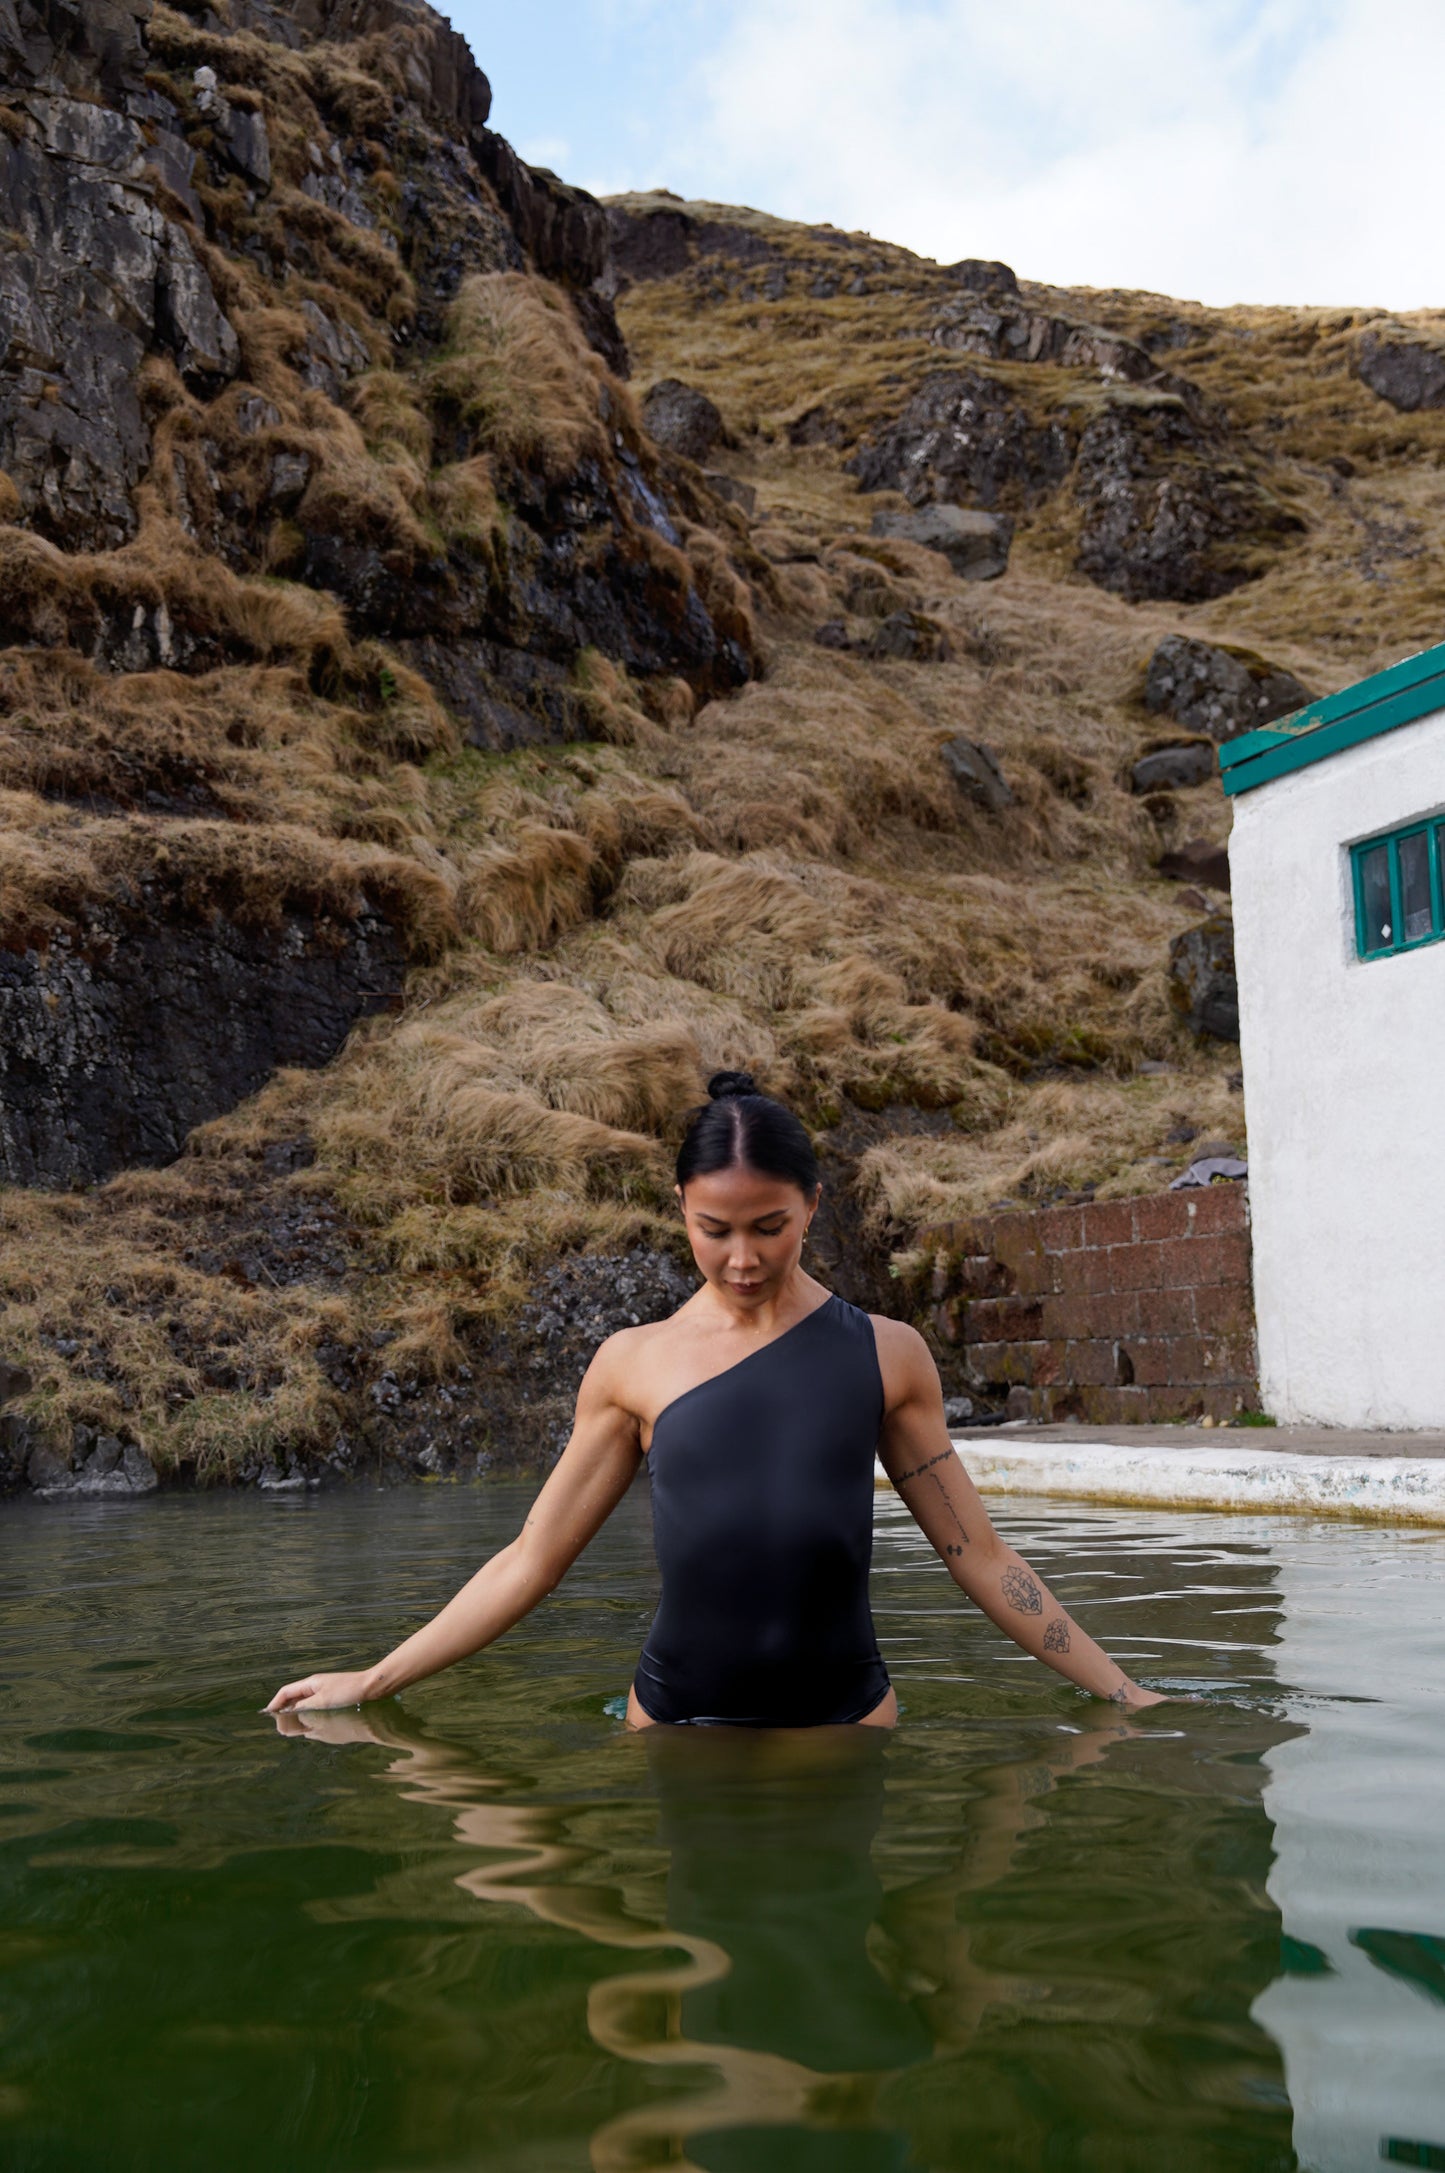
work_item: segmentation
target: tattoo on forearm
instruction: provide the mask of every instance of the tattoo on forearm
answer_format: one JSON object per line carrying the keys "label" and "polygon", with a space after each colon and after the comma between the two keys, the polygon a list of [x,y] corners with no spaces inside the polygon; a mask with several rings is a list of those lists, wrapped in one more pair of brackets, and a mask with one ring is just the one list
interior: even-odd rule
{"label": "tattoo on forearm", "polygon": [[948,1460],[955,1453],[951,1447],[901,1475],[893,1481],[896,1487],[900,1487],[923,1474],[932,1470],[935,1466]]}
{"label": "tattoo on forearm", "polygon": [[1046,1628],[1043,1641],[1043,1649],[1048,1652],[1063,1654],[1070,1650],[1070,1630],[1066,1617],[1060,1616],[1052,1620]]}
{"label": "tattoo on forearm", "polygon": [[1003,1593],[1012,1609],[1022,1614],[1035,1615],[1042,1613],[1042,1597],[1039,1585],[1032,1575],[1019,1565],[1010,1565],[1004,1570],[1001,1581]]}

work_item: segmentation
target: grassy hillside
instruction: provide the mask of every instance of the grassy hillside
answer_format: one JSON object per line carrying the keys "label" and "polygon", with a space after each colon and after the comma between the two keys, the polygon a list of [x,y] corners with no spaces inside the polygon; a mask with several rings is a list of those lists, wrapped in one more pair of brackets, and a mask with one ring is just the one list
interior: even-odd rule
{"label": "grassy hillside", "polygon": [[[290,1070],[192,1135],[180,1159],[75,1191],[0,1190],[0,1357],[26,1374],[33,1437],[63,1442],[74,1425],[130,1435],[163,1467],[216,1476],[289,1454],[304,1466],[349,1439],[381,1452],[397,1394],[425,1398],[443,1469],[458,1443],[539,1450],[514,1387],[540,1348],[524,1309],[559,1260],[679,1249],[667,1169],[681,1120],[713,1066],[747,1064],[801,1108],[826,1150],[833,1196],[825,1266],[843,1288],[886,1302],[888,1261],[921,1222],[992,1204],[1155,1189],[1206,1139],[1246,1140],[1237,1050],[1181,1027],[1165,984],[1169,944],[1202,907],[1155,871],[1165,845],[1228,830],[1218,781],[1146,802],[1127,789],[1130,763],[1170,729],[1141,705],[1146,659],[1171,632],[1249,646],[1323,692],[1438,636],[1445,413],[1399,414],[1353,374],[1365,314],[1208,311],[1150,296],[1022,289],[1015,306],[1104,328],[1158,361],[1148,381],[939,347],[960,280],[893,247],[721,207],[677,207],[727,235],[664,276],[630,277],[617,307],[634,365],[629,385],[588,344],[577,304],[521,257],[472,270],[425,342],[406,254],[406,195],[383,137],[396,39],[298,54],[155,9],[150,59],[183,104],[195,64],[226,71],[270,122],[278,188],[205,197],[204,261],[240,338],[239,374],[219,389],[152,356],[141,383],[154,446],[133,535],[81,551],[10,499],[0,541],[11,646],[0,653],[0,938],[18,956],[140,896],[262,928],[292,909],[345,921],[364,893],[410,957],[403,995],[322,1070]],[[1001,580],[962,581],[936,552],[869,533],[898,492],[863,494],[846,465],[940,368],[976,371],[1074,458],[1100,416],[1194,431],[1188,458],[1237,493],[1217,595],[1132,600],[1080,572],[1080,491],[999,486],[1018,531]],[[542,687],[573,737],[479,747],[415,630],[374,596],[440,593],[460,572],[511,610],[511,654],[543,655],[538,582],[646,587],[655,622],[684,629],[702,608],[714,648],[637,661],[586,638]],[[728,429],[704,473],[648,443],[638,397],[665,376],[705,389]],[[522,564],[518,505],[582,489],[613,508],[563,574]],[[994,749],[1014,803],[993,813],[961,793],[939,750],[956,733]],[[375,232],[297,192],[318,139],[358,174]],[[360,363],[330,391],[306,379],[307,299],[360,342]],[[947,640],[941,661],[869,655],[869,634],[898,612],[922,614]],[[97,658],[94,630],[140,613],[186,655]],[[632,198],[614,208],[623,236],[664,201]],[[741,483],[757,492],[751,515],[720,494]],[[277,457],[303,482],[275,497]],[[841,620],[846,650],[813,639]]]}

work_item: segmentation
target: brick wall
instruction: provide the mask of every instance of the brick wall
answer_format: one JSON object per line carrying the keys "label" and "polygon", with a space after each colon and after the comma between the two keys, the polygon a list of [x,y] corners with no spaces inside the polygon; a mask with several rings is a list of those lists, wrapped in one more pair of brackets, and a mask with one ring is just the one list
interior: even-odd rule
{"label": "brick wall", "polygon": [[934,1326],[941,1341],[960,1352],[971,1389],[990,1403],[1005,1403],[1009,1418],[1077,1419],[1092,1423],[1162,1422],[1210,1416],[1219,1421],[1259,1407],[1247,1190],[1234,1182],[1119,1201],[977,1217],[924,1230],[918,1242],[936,1252],[931,1287]]}

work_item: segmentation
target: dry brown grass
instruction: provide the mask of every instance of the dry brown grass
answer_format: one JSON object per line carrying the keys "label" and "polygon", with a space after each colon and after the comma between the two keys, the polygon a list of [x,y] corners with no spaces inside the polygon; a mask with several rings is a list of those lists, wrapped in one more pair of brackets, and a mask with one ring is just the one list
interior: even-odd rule
{"label": "dry brown grass", "polygon": [[[680,549],[638,531],[658,571],[765,653],[765,673],[733,700],[710,702],[586,652],[571,675],[593,740],[493,757],[470,751],[425,685],[378,645],[356,641],[329,597],[225,568],[182,525],[207,515],[200,452],[217,444],[232,487],[256,506],[275,453],[305,455],[311,472],[298,521],[348,519],[399,570],[448,545],[488,562],[505,546],[496,477],[511,460],[558,479],[583,457],[612,468],[619,429],[655,475],[631,397],[584,346],[563,299],[520,274],[476,276],[462,289],[445,352],[408,370],[379,358],[335,407],[296,376],[303,298],[371,334],[409,298],[326,220],[311,221],[312,271],[277,291],[234,254],[224,260],[245,380],[207,405],[156,362],[146,385],[160,459],[134,545],[80,561],[0,521],[0,581],[35,645],[0,659],[0,934],[30,936],[168,854],[169,880],[258,916],[305,897],[345,913],[368,891],[404,926],[417,963],[401,1017],[368,1022],[325,1073],[287,1077],[195,1136],[180,1163],[71,1198],[0,1196],[3,1351],[35,1372],[41,1417],[127,1427],[165,1463],[216,1471],[245,1454],[326,1443],[341,1421],[318,1351],[389,1329],[394,1366],[445,1375],[478,1322],[506,1316],[544,1265],[570,1249],[676,1242],[668,1154],[709,1069],[746,1063],[822,1128],[870,1138],[857,1178],[873,1243],[899,1247],[920,1221],[1092,1189],[1103,1196],[1157,1188],[1209,1137],[1244,1145],[1236,1050],[1191,1042],[1165,1000],[1169,940],[1201,914],[1153,872],[1163,843],[1228,831],[1217,785],[1186,792],[1155,818],[1125,789],[1129,765],[1161,730],[1140,703],[1147,655],[1171,631],[1250,643],[1325,690],[1439,633],[1445,416],[1396,417],[1351,374],[1352,343],[1371,313],[1199,312],[1200,342],[1169,356],[1262,448],[1309,532],[1258,581],[1208,606],[1131,606],[1072,577],[1060,521],[1024,526],[1005,581],[965,584],[933,553],[879,540],[835,447],[789,445],[787,422],[821,404],[856,438],[948,359],[921,336],[941,275],[866,236],[840,239],[873,291],[816,302],[803,289],[815,245],[798,227],[743,214],[779,246],[792,283],[783,302],[708,299],[683,280],[633,289],[621,310],[641,384],[674,373],[709,390],[735,437],[719,459],[760,494],[750,542],[684,472]],[[358,1269],[334,1287],[249,1288],[186,1257],[279,1140],[310,1138],[318,1161],[286,1186],[342,1206]],[[159,5],[152,22],[178,76],[201,60],[248,77],[266,107],[278,173],[293,189],[328,128],[359,128],[391,65],[369,47],[302,54],[206,31]],[[98,613],[141,607],[222,639],[226,661],[204,673],[103,673],[83,660]],[[813,644],[816,624],[841,616],[860,639],[893,609],[923,610],[949,633],[951,662],[879,664]],[[938,751],[957,732],[995,748],[1016,803],[993,816],[960,796]],[[1031,296],[1138,336],[1177,308],[1150,295]],[[1039,411],[1088,396],[1075,371],[1004,372]],[[259,391],[278,419],[245,431],[239,403]],[[278,520],[268,563],[284,568],[300,529]],[[464,425],[469,457],[439,464]],[[150,791],[181,811],[147,815]]]}

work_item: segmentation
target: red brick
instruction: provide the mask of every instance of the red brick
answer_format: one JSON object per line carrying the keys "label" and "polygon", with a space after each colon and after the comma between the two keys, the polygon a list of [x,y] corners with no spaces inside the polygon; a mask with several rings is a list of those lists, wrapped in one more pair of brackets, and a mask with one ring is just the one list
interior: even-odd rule
{"label": "red brick", "polygon": [[1231,1284],[1205,1285],[1190,1293],[1176,1292],[1161,1294],[1170,1298],[1189,1298],[1199,1330],[1205,1335],[1243,1333],[1252,1335],[1254,1328],[1254,1310],[1250,1293],[1243,1285]]}
{"label": "red brick", "polygon": [[1169,1279],[1175,1283],[1198,1287],[1222,1284],[1249,1289],[1251,1264],[1248,1238],[1242,1233],[1225,1233],[1181,1241],[1170,1248]]}
{"label": "red brick", "polygon": [[1142,1292],[1130,1290],[1115,1292],[1107,1297],[1092,1299],[1091,1304],[1093,1309],[1091,1331],[1094,1335],[1117,1339],[1138,1333],[1140,1329],[1140,1307]]}
{"label": "red brick", "polygon": [[1256,1381],[1258,1369],[1255,1340],[1252,1334],[1236,1334],[1228,1337],[1215,1337],[1207,1340],[1201,1377],[1217,1384]]}
{"label": "red brick", "polygon": [[1089,1387],[1081,1391],[1079,1399],[1079,1417],[1086,1423],[1098,1425],[1128,1425],[1148,1422],[1150,1414],[1147,1392],[1137,1387]]}
{"label": "red brick", "polygon": [[1008,1279],[1000,1265],[991,1254],[977,1254],[958,1258],[950,1279],[951,1288],[959,1295],[972,1298],[992,1297],[1007,1292]]}
{"label": "red brick", "polygon": [[1087,1294],[1077,1291],[1062,1295],[1050,1295],[1043,1300],[1043,1333],[1050,1338],[1072,1339],[1093,1334],[1092,1319],[1093,1301]]}
{"label": "red brick", "polygon": [[1037,1219],[1031,1215],[999,1217],[994,1234],[994,1252],[1018,1293],[1025,1296],[1040,1296],[1052,1289],[1052,1268],[1045,1255],[1036,1225]]}
{"label": "red brick", "polygon": [[1205,1347],[1199,1338],[1192,1335],[1139,1340],[1129,1348],[1137,1382],[1146,1387],[1168,1387],[1203,1383],[1208,1377]]}
{"label": "red brick", "polygon": [[1062,1373],[1064,1380],[1072,1385],[1083,1386],[1119,1385],[1114,1342],[1102,1339],[1089,1339],[1068,1344],[1064,1351]]}
{"label": "red brick", "polygon": [[1138,1332],[1148,1335],[1193,1334],[1196,1325],[1195,1294],[1191,1289],[1165,1287],[1142,1290],[1137,1293]]}
{"label": "red brick", "polygon": [[1158,1241],[1118,1246],[1110,1254],[1112,1287],[1119,1292],[1160,1288],[1163,1280],[1163,1244]]}
{"label": "red brick", "polygon": [[964,1307],[962,1325],[963,1340],[968,1343],[1020,1342],[1038,1339],[1044,1334],[1043,1319],[1044,1301],[1013,1296],[972,1300]]}
{"label": "red brick", "polygon": [[1048,1384],[1058,1377],[1061,1346],[1038,1340],[1027,1342],[970,1345],[966,1353],[970,1378],[980,1384],[1018,1384],[1030,1387]]}
{"label": "red brick", "polygon": [[1093,1204],[1081,1210],[1084,1248],[1090,1249],[1100,1246],[1114,1246],[1133,1242],[1133,1202],[1126,1200]]}
{"label": "red brick", "polygon": [[1112,1289],[1111,1268],[1112,1255],[1107,1249],[1099,1248],[1079,1254],[1078,1287],[1089,1293],[1107,1293]]}
{"label": "red brick", "polygon": [[1083,1216],[1079,1207],[1061,1207],[1044,1211],[1038,1218],[1038,1228],[1045,1251],[1051,1254],[1066,1253],[1080,1249],[1083,1243]]}
{"label": "red brick", "polygon": [[1194,1211],[1190,1219],[1191,1231],[1197,1236],[1244,1230],[1247,1226],[1247,1195],[1242,1184],[1232,1182],[1190,1189],[1189,1193],[1173,1196],[1187,1199]]}
{"label": "red brick", "polygon": [[1191,1229],[1188,1208],[1183,1194],[1165,1192],[1132,1201],[1135,1240],[1146,1241],[1183,1236]]}

